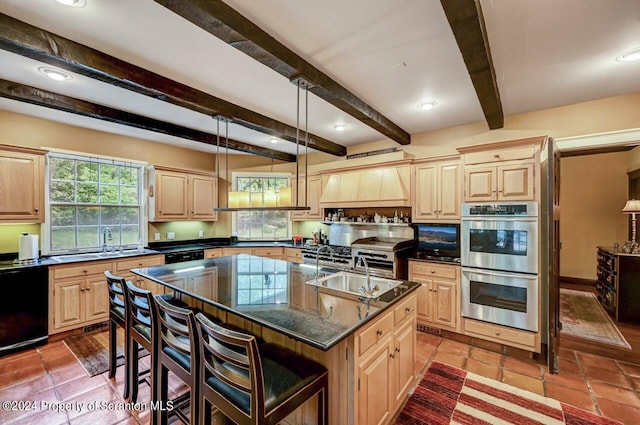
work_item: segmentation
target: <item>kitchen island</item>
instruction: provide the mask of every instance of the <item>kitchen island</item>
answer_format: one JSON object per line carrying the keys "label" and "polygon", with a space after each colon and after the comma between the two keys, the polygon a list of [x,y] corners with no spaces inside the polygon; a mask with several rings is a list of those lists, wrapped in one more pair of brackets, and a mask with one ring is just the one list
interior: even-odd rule
{"label": "kitchen island", "polygon": [[[316,267],[244,254],[135,269],[131,271],[162,286],[166,292],[173,292],[187,302],[228,324],[244,329],[268,342],[274,342],[315,360],[329,369],[329,424],[354,424],[385,423],[389,421],[405,399],[415,380],[415,290],[420,286],[416,283],[403,281],[399,286],[374,299],[308,284],[315,279]],[[315,423],[316,400],[313,399],[287,419],[290,424]],[[320,277],[338,272],[332,269],[318,268]]]}

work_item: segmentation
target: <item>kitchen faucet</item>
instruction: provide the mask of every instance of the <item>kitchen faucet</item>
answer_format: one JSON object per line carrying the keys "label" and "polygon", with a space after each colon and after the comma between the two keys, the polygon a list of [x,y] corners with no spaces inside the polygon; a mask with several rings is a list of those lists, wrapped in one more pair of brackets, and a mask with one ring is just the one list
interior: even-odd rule
{"label": "kitchen faucet", "polygon": [[370,274],[368,264],[366,258],[360,254],[356,255],[355,267],[360,265],[365,268],[366,280],[366,286],[362,285],[359,290],[368,296],[371,296],[377,288],[371,288]]}
{"label": "kitchen faucet", "polygon": [[107,240],[111,241],[113,240],[111,230],[108,226],[103,229],[103,239],[102,252],[105,253],[107,252]]}
{"label": "kitchen faucet", "polygon": [[333,248],[332,248],[328,245],[322,245],[317,249],[316,254],[316,279],[318,278],[319,272],[319,256],[323,250],[324,250],[328,249],[332,260],[335,252]]}

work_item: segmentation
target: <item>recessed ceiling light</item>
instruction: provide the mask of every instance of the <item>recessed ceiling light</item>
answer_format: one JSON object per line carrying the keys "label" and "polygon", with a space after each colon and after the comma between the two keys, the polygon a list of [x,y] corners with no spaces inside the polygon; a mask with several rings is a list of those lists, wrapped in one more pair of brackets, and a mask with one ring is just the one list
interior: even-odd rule
{"label": "recessed ceiling light", "polygon": [[334,126],[334,129],[339,132],[346,130],[346,125],[342,124],[338,124]]}
{"label": "recessed ceiling light", "polygon": [[279,143],[279,139],[273,138],[269,140],[272,144],[276,144]]}
{"label": "recessed ceiling light", "polygon": [[86,4],[86,0],[55,0],[59,3],[63,5],[77,8],[81,8],[85,6]]}
{"label": "recessed ceiling light", "polygon": [[431,110],[436,104],[437,106],[437,101],[427,101],[429,102],[424,102],[417,105],[418,109],[428,111],[426,110]]}
{"label": "recessed ceiling light", "polygon": [[57,81],[71,80],[72,76],[69,74],[63,71],[57,69],[45,67],[41,67],[37,69],[39,70],[38,71],[44,74],[51,79]]}
{"label": "recessed ceiling light", "polygon": [[638,48],[617,57],[616,60],[620,62],[629,62],[633,61],[640,60],[640,48]]}

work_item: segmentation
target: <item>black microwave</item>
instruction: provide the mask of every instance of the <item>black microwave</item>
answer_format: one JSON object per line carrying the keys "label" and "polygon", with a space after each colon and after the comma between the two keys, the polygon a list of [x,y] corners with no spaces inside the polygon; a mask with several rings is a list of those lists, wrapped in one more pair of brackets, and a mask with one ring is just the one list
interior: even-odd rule
{"label": "black microwave", "polygon": [[447,257],[452,259],[456,259],[460,258],[460,224],[438,223],[415,223],[411,225],[414,229],[414,237],[416,241],[416,253],[418,257]]}

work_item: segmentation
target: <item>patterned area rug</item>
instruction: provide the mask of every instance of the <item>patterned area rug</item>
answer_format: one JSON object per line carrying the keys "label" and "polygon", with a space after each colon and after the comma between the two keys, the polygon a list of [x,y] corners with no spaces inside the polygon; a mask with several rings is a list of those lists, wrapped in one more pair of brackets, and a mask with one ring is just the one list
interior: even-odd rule
{"label": "patterned area rug", "polygon": [[[101,330],[99,331],[74,335],[65,339],[64,342],[78,360],[89,376],[93,376],[101,374],[108,371],[109,363],[109,343],[108,330]],[[118,355],[117,362],[118,367],[125,362],[123,356],[124,350],[124,333],[122,329],[118,327],[117,334],[117,346],[116,351]],[[141,358],[149,353],[145,351],[139,354]]]}
{"label": "patterned area rug", "polygon": [[452,424],[487,425],[504,424],[585,425],[589,424],[600,425],[621,425],[619,422],[593,414],[558,401],[526,391],[441,363],[433,362],[418,385],[395,421],[395,425],[415,425],[422,424],[437,425]]}
{"label": "patterned area rug", "polygon": [[567,289],[562,288],[560,291],[560,319],[562,323],[562,327],[561,334],[563,334],[596,341],[602,343],[631,349],[631,347],[620,332],[610,317],[598,301],[594,293]]}

